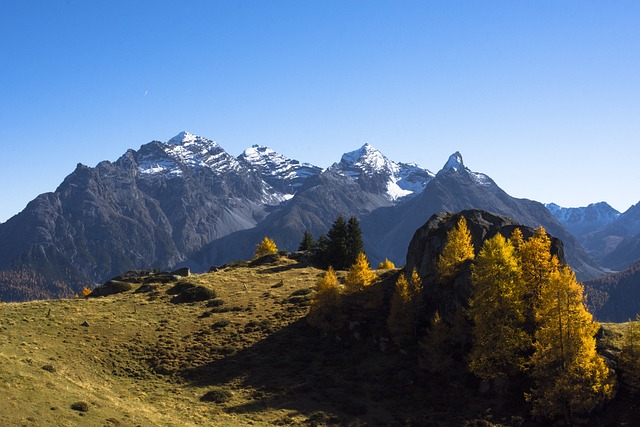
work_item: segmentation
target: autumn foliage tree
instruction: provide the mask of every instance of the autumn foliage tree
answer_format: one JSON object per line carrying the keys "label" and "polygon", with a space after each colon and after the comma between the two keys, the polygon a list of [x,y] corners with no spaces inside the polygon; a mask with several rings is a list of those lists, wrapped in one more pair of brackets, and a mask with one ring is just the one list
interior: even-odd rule
{"label": "autumn foliage tree", "polygon": [[470,356],[470,370],[480,378],[487,379],[511,376],[522,370],[532,339],[525,329],[525,306],[524,299],[525,289],[523,285],[521,269],[512,243],[500,234],[496,234],[493,238],[485,241],[472,267],[472,281],[474,288],[473,296],[471,300],[469,313],[473,323],[473,345]]}
{"label": "autumn foliage tree", "polygon": [[526,292],[524,296],[526,306],[527,328],[532,334],[535,329],[535,307],[538,303],[541,297],[541,289],[548,285],[552,272],[559,268],[558,259],[551,254],[551,241],[544,228],[540,226],[531,238],[523,242],[521,238],[522,233],[517,229],[511,237],[511,242],[516,242],[517,252],[519,256],[522,273],[522,280],[525,284]]}
{"label": "autumn foliage tree", "polygon": [[330,266],[323,276],[318,281],[316,285],[316,293],[311,305],[310,311],[307,318],[309,324],[324,331],[336,331],[342,327],[346,318],[341,309],[341,292],[339,283],[335,271]]}
{"label": "autumn foliage tree", "polygon": [[416,326],[419,313],[422,307],[423,297],[423,289],[420,277],[414,268],[409,282],[406,278],[404,274],[400,274],[395,286],[395,290],[392,298],[390,312],[387,321],[388,328],[392,339],[397,345],[401,346],[409,342],[415,338]]}
{"label": "autumn foliage tree", "polygon": [[272,254],[276,254],[278,251],[277,247],[273,239],[270,239],[269,237],[265,237],[260,243],[256,245],[256,249],[255,256],[257,258],[267,255]]}
{"label": "autumn foliage tree", "polygon": [[575,275],[566,265],[551,271],[549,282],[540,288],[540,297],[535,310],[535,319],[538,326],[535,333],[534,353],[531,359],[531,374],[534,381],[534,387],[529,397],[532,403],[534,415],[544,418],[564,417],[566,421],[571,424],[594,409],[612,394],[613,388],[609,370],[600,356],[596,353],[595,334],[599,327],[585,307],[584,303],[583,286],[576,281]]}
{"label": "autumn foliage tree", "polygon": [[395,268],[395,264],[387,258],[386,257],[384,261],[379,263],[378,267],[379,271],[381,269],[391,269]]}
{"label": "autumn foliage tree", "polygon": [[455,227],[451,229],[447,235],[447,240],[437,262],[437,268],[442,282],[452,279],[461,269],[465,261],[474,258],[474,249],[471,237],[465,218],[461,217],[459,221]]}
{"label": "autumn foliage tree", "polygon": [[363,290],[370,285],[378,276],[372,271],[368,260],[364,252],[361,252],[357,255],[355,263],[351,266],[346,275],[345,284],[347,292],[351,293]]}

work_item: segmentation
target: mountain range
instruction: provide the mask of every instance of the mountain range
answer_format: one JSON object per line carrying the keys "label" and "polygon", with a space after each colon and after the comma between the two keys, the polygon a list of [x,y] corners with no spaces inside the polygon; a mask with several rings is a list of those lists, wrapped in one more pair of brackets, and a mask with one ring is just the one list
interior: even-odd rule
{"label": "mountain range", "polygon": [[152,141],[135,150],[129,150],[114,162],[103,161],[94,168],[79,164],[55,191],[38,196],[19,213],[0,226],[0,298],[7,300],[68,296],[90,284],[102,282],[127,270],[135,269],[191,267],[194,271],[203,271],[214,265],[251,257],[256,243],[265,236],[273,237],[280,249],[295,251],[304,231],[309,231],[316,237],[326,232],[338,216],[356,216],[360,220],[366,250],[373,264],[387,257],[398,264],[404,264],[408,244],[413,234],[433,213],[477,208],[500,214],[532,227],[542,226],[564,242],[565,258],[582,280],[604,275],[606,268],[621,269],[633,263],[633,251],[620,249],[636,247],[640,230],[640,207],[620,214],[605,204],[587,207],[580,213],[526,199],[512,198],[489,177],[466,167],[459,152],[451,155],[441,170],[435,174],[414,164],[393,162],[369,144],[343,155],[340,160],[326,169],[291,159],[263,146],[251,146],[236,158],[227,152],[216,142],[184,131],[166,142]]}

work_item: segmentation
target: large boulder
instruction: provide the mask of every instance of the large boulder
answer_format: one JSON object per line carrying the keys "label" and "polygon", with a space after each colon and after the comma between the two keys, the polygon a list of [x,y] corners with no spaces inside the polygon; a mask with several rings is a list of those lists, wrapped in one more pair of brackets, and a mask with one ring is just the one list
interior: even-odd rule
{"label": "large boulder", "polygon": [[[471,296],[471,261],[466,264],[452,282],[446,284],[436,283],[437,273],[437,262],[446,242],[449,231],[464,217],[471,235],[476,255],[481,248],[485,240],[489,239],[499,233],[508,239],[516,228],[520,228],[526,241],[535,233],[535,229],[522,225],[507,217],[494,214],[481,210],[466,210],[458,213],[443,212],[434,214],[427,222],[415,232],[408,248],[406,262],[407,271],[411,271],[415,268],[424,283],[427,308],[427,312],[430,316],[437,310],[444,319],[452,322],[455,315],[461,307],[468,307],[468,302]],[[565,264],[563,242],[556,238],[551,236],[551,252],[558,257],[561,263]]]}

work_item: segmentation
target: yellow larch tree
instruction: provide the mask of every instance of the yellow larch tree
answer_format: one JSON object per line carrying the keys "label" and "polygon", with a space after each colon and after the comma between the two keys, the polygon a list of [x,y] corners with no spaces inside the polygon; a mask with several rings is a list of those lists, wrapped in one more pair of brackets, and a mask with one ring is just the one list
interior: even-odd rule
{"label": "yellow larch tree", "polygon": [[419,312],[421,308],[423,300],[423,289],[420,277],[414,267],[409,282],[404,274],[400,275],[396,283],[394,294],[392,298],[390,311],[387,321],[388,328],[392,339],[397,345],[401,346],[415,339],[416,327]]}
{"label": "yellow larch tree", "polygon": [[539,303],[541,288],[545,286],[549,282],[552,272],[558,269],[559,265],[557,257],[553,257],[551,253],[551,241],[544,228],[539,226],[532,237],[525,241],[520,243],[517,252],[519,256],[522,273],[522,279],[527,290],[525,295],[527,326],[527,330],[533,334],[536,328],[535,321],[535,307]]}
{"label": "yellow larch tree", "polygon": [[474,258],[474,249],[470,233],[467,226],[466,219],[461,217],[456,226],[449,231],[447,235],[447,240],[437,263],[437,268],[441,281],[447,281],[453,278],[460,270],[463,264],[466,260]]}
{"label": "yellow larch tree", "polygon": [[472,322],[473,345],[469,359],[470,371],[481,378],[490,380],[495,378],[513,376],[523,369],[528,351],[532,348],[532,337],[525,330],[525,318],[524,289],[520,267],[512,243],[499,233],[485,241],[472,267],[473,294],[471,299],[469,312]]}
{"label": "yellow larch tree", "polygon": [[255,256],[257,258],[267,255],[272,254],[277,254],[278,250],[274,240],[268,237],[264,237],[264,239],[260,243],[256,245],[256,249]]}
{"label": "yellow larch tree", "polygon": [[345,283],[346,289],[349,293],[363,290],[371,284],[377,277],[376,273],[372,271],[368,260],[364,252],[360,252],[357,256],[354,264],[350,268],[346,276]]}
{"label": "yellow larch tree", "polygon": [[519,227],[514,229],[509,239],[514,248],[517,253],[524,242],[522,230]]}
{"label": "yellow larch tree", "polygon": [[401,346],[409,342],[412,334],[411,315],[411,295],[409,289],[409,284],[404,274],[400,274],[395,286],[395,291],[392,297],[390,311],[387,320],[387,325],[392,339],[395,344]]}
{"label": "yellow larch tree", "polygon": [[384,261],[379,263],[378,268],[378,270],[385,269],[391,269],[395,268],[395,264],[387,258],[386,257]]}
{"label": "yellow larch tree", "polygon": [[577,282],[575,275],[566,265],[560,268],[554,268],[550,275],[550,280],[540,288],[540,299],[535,311],[536,322],[538,326],[535,334],[534,353],[531,359],[531,375],[534,381],[534,387],[528,397],[532,401],[534,415],[543,418],[563,417],[567,423],[572,424],[588,414],[596,407],[612,395],[613,383],[609,370],[604,361],[596,352],[595,335],[599,327],[584,305],[583,286]]}
{"label": "yellow larch tree", "polygon": [[316,285],[316,293],[311,305],[307,320],[309,324],[326,332],[338,330],[343,326],[346,318],[342,312],[340,305],[341,301],[341,292],[339,283],[334,268],[330,267],[318,281]]}

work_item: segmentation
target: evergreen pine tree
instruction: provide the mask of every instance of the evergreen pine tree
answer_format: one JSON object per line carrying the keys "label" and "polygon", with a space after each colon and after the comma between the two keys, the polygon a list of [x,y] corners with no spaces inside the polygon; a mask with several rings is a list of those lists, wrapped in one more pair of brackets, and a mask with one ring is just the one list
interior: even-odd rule
{"label": "evergreen pine tree", "polygon": [[347,247],[345,259],[345,265],[351,265],[356,262],[356,259],[359,254],[364,251],[364,247],[362,239],[362,233],[360,228],[359,223],[356,217],[353,216],[349,218],[347,225]]}
{"label": "evergreen pine tree", "polygon": [[310,250],[316,246],[316,244],[311,233],[307,230],[303,233],[303,238],[299,245],[298,250],[299,251],[306,251]]}
{"label": "evergreen pine tree", "polygon": [[623,337],[623,343],[619,358],[619,365],[622,381],[632,395],[640,395],[640,315],[636,320],[629,323]]}
{"label": "evergreen pine tree", "polygon": [[332,266],[339,271],[347,268],[352,264],[348,262],[347,253],[348,255],[348,236],[347,225],[343,217],[339,216],[333,224],[327,235],[327,239],[326,260],[327,264]]}

